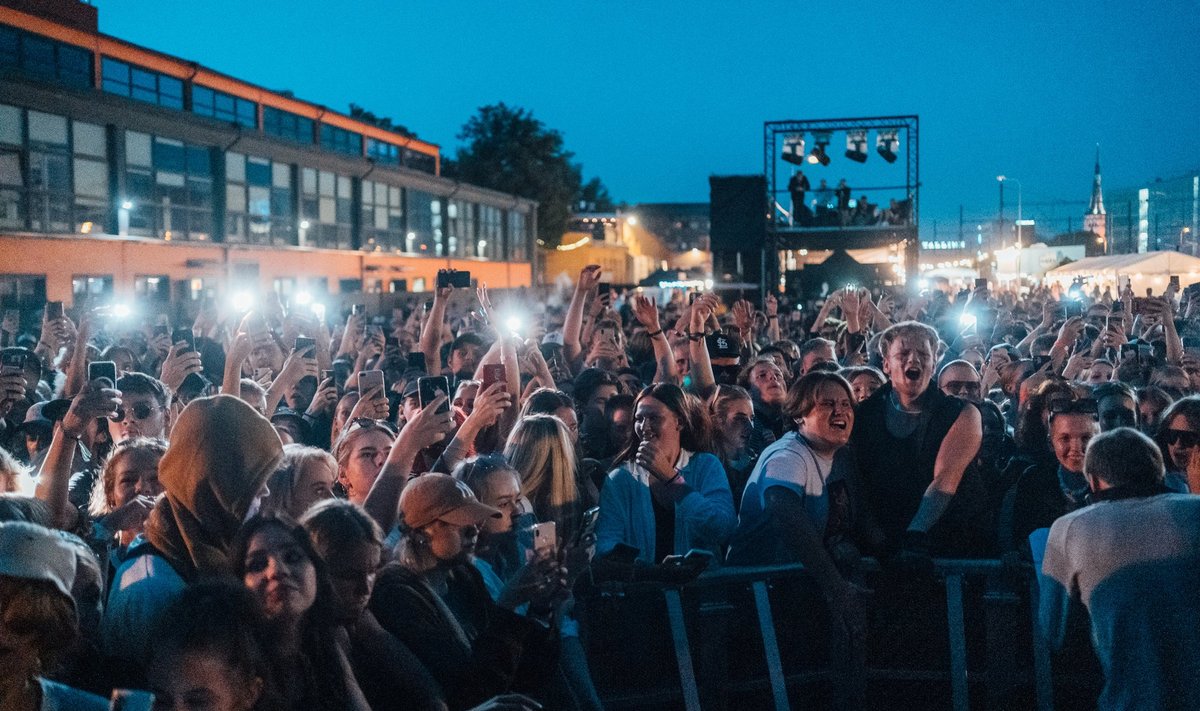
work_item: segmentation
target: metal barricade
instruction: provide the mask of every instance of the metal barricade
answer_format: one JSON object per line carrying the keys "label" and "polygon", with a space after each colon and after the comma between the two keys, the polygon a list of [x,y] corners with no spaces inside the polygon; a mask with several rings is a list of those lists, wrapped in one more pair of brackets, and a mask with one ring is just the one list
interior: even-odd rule
{"label": "metal barricade", "polygon": [[[792,708],[788,692],[789,679],[784,669],[769,592],[771,586],[786,579],[803,578],[806,574],[801,565],[757,567],[725,567],[709,572],[683,585],[645,582],[608,585],[599,595],[621,595],[627,590],[660,591],[665,602],[670,635],[680,682],[679,695],[686,711],[700,711],[702,704],[701,686],[698,682],[692,645],[689,638],[684,594],[714,589],[750,588],[772,703],[776,711],[786,711]],[[969,707],[969,685],[964,583],[968,576],[997,576],[1007,572],[999,560],[978,560],[936,559],[935,568],[945,587],[950,669],[939,677],[949,681],[954,711],[967,711]],[[1023,568],[1030,594],[1033,684],[1037,708],[1041,711],[1050,711],[1054,707],[1049,650],[1037,628],[1037,580],[1031,569]],[[898,678],[885,669],[868,669],[868,678]],[[872,572],[879,572],[879,566],[868,559],[863,567]],[[705,640],[706,644],[721,644],[724,640]],[[811,679],[830,676],[822,674],[807,677]]]}

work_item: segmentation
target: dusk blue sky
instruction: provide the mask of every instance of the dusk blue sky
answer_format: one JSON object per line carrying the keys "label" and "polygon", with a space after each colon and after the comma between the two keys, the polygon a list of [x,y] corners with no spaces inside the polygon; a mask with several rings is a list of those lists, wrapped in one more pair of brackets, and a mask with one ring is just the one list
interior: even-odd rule
{"label": "dusk blue sky", "polygon": [[[970,219],[996,215],[998,173],[1020,179],[1027,205],[1057,200],[1088,200],[1095,143],[1101,143],[1105,188],[1121,188],[1195,171],[1200,164],[1200,7],[1198,0],[955,2],[385,2],[350,2],[211,0],[195,3],[97,0],[102,31],[345,112],[350,101],[405,125],[452,156],[461,124],[481,105],[502,101],[530,109],[546,124],[560,130],[588,176],[601,176],[616,199],[630,202],[707,201],[709,175],[761,173],[763,121],[916,113],[921,117],[922,226],[956,230],[960,203]],[[836,181],[854,169],[841,155],[845,138],[835,136],[833,164],[810,175]]]}

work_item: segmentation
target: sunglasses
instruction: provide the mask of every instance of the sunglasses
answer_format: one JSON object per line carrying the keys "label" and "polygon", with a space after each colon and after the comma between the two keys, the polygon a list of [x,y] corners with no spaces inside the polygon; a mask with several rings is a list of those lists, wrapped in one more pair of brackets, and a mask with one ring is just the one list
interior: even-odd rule
{"label": "sunglasses", "polygon": [[[144,420],[150,417],[159,408],[146,403],[135,403],[129,408],[129,412],[131,412],[136,420]],[[125,420],[127,410],[123,407],[119,407],[110,418],[115,422],[120,422]]]}
{"label": "sunglasses", "polygon": [[1200,434],[1186,430],[1169,429],[1164,433],[1163,440],[1168,446],[1173,446],[1177,445],[1186,448],[1191,448],[1200,444]]}

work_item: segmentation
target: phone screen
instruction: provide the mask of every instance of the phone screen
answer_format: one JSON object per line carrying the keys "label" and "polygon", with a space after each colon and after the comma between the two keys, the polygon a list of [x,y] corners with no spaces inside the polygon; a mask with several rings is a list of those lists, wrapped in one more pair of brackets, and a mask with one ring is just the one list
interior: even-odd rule
{"label": "phone screen", "polygon": [[364,395],[368,392],[375,389],[384,387],[384,373],[380,370],[361,371],[358,382],[359,392]]}
{"label": "phone screen", "polygon": [[407,368],[412,369],[423,371],[423,372],[427,370],[427,363],[424,353],[416,352],[412,352],[407,355]]}
{"label": "phone screen", "polygon": [[449,385],[449,379],[445,376],[428,376],[418,379],[418,391],[419,401],[422,408],[426,407],[440,395],[445,395],[447,400],[435,411],[439,414],[449,412],[451,395]]}
{"label": "phone screen", "polygon": [[111,361],[97,361],[89,364],[88,369],[88,377],[89,381],[93,381],[99,378],[106,378],[114,387],[117,380],[117,371],[115,362]]}
{"label": "phone screen", "polygon": [[315,347],[315,339],[308,337],[297,337],[295,343],[295,352],[302,353],[307,350],[311,351],[305,356],[307,357],[316,358]]}
{"label": "phone screen", "polygon": [[557,550],[557,542],[556,523],[551,521],[536,524],[532,527],[533,537],[533,549],[537,557],[542,558],[552,558],[556,556]]}
{"label": "phone screen", "polygon": [[51,301],[46,304],[45,310],[47,319],[54,319],[61,318],[64,314],[63,305],[63,301]]}
{"label": "phone screen", "polygon": [[504,364],[489,364],[483,366],[482,379],[480,391],[484,391],[493,384],[498,382],[503,385],[507,382],[506,373],[506,369]]}

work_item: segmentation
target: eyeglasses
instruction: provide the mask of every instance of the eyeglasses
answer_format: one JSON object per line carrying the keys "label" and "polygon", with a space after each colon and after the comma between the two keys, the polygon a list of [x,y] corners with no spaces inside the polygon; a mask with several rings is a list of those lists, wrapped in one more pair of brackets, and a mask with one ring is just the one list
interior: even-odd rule
{"label": "eyeglasses", "polygon": [[[144,420],[148,418],[160,408],[146,403],[134,403],[128,410],[136,420]],[[119,407],[110,418],[115,422],[120,422],[125,420],[127,411],[124,407]]]}
{"label": "eyeglasses", "polygon": [[1184,430],[1169,429],[1164,433],[1163,440],[1168,446],[1180,446],[1186,448],[1191,448],[1200,444],[1200,433]]}
{"label": "eyeglasses", "polygon": [[1094,417],[1098,415],[1098,406],[1095,399],[1087,398],[1076,400],[1058,400],[1051,402],[1049,408],[1051,417],[1060,414],[1088,414]]}
{"label": "eyeglasses", "polygon": [[973,381],[949,381],[943,388],[952,392],[960,392],[979,393],[981,388],[981,383]]}

